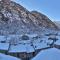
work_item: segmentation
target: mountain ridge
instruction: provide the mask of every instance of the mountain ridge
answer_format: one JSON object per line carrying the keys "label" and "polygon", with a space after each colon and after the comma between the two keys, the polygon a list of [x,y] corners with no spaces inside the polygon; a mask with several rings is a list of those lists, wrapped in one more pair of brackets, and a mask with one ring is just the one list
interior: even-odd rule
{"label": "mountain ridge", "polygon": [[[0,1],[0,34],[16,34],[23,32],[24,33],[30,32],[29,33],[32,31],[35,32],[33,31],[37,31],[37,32],[41,29],[39,28],[46,27],[44,28],[58,29],[58,28],[48,17],[43,14],[36,11],[35,12],[31,12],[29,11],[25,8],[19,4],[16,3],[12,1],[8,4],[3,3],[5,2]],[[36,12],[37,12],[37,13],[36,14]],[[1,32],[2,32],[3,33],[1,33]]]}

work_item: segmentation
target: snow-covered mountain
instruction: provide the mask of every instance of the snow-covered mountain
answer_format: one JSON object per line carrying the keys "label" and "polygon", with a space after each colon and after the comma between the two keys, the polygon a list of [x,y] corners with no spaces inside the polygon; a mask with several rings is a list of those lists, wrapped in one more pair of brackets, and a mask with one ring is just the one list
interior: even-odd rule
{"label": "snow-covered mountain", "polygon": [[41,30],[40,26],[41,27],[47,28],[58,29],[57,27],[48,17],[41,13],[36,11],[31,11],[33,12],[28,11],[27,9],[20,5],[16,3],[9,0],[10,1],[5,0],[1,0],[3,1],[0,1],[0,34],[15,34],[26,33],[24,32],[29,33],[32,31],[34,32],[37,31],[41,31],[40,28]]}
{"label": "snow-covered mountain", "polygon": [[54,21],[54,22],[60,29],[60,21]]}

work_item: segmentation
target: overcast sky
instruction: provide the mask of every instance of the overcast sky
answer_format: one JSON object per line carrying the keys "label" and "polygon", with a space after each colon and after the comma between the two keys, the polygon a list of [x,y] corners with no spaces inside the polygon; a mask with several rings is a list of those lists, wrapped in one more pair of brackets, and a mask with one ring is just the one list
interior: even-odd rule
{"label": "overcast sky", "polygon": [[32,10],[36,10],[43,13],[44,14],[48,16],[51,20],[55,21],[57,21],[55,20],[60,21],[60,0],[13,0],[15,1],[23,6],[27,9],[31,11]]}

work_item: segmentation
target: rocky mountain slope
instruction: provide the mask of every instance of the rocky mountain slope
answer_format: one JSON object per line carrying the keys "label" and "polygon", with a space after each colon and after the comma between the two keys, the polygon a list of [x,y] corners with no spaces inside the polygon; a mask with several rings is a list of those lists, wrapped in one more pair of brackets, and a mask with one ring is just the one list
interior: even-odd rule
{"label": "rocky mountain slope", "polygon": [[59,28],[60,30],[60,21],[54,21],[54,22]]}
{"label": "rocky mountain slope", "polygon": [[40,32],[40,27],[48,28],[57,29],[57,27],[48,17],[43,14],[40,13],[36,11],[29,12],[27,9],[20,5],[14,2],[10,1],[9,0],[9,4],[8,1],[6,4],[6,0],[4,3],[4,0],[0,1],[0,34],[15,34],[26,33],[30,33],[31,31],[35,32],[33,31],[38,31],[39,30]]}
{"label": "rocky mountain slope", "polygon": [[57,27],[48,17],[41,13],[36,11],[32,11],[32,13],[36,18],[38,22],[39,25],[49,28],[57,28]]}

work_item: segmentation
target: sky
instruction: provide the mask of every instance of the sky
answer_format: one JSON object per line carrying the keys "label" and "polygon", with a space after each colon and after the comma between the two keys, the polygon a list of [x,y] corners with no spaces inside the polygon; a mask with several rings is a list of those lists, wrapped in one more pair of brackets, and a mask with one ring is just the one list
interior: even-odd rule
{"label": "sky", "polygon": [[33,11],[34,10],[42,13],[46,15],[53,21],[60,21],[60,0],[12,0],[18,3],[23,6],[30,11]]}

